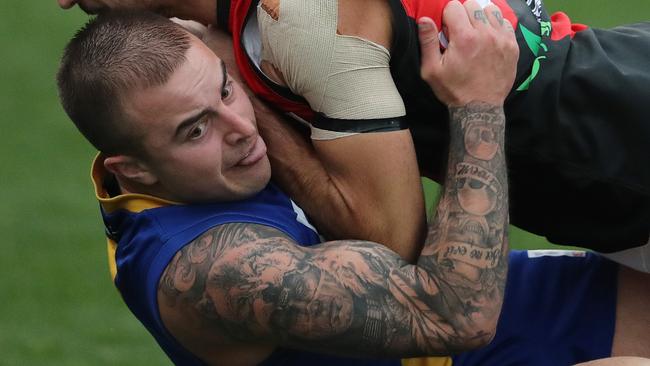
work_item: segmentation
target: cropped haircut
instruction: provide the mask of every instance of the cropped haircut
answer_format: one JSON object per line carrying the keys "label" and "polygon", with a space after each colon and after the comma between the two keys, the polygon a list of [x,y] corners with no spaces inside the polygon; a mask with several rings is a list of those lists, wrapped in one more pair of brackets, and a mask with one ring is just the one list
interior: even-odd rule
{"label": "cropped haircut", "polygon": [[110,11],[97,16],[80,29],[66,47],[57,76],[59,95],[63,108],[85,138],[98,150],[108,155],[135,154],[142,151],[138,132],[129,121],[122,107],[122,101],[133,91],[163,85],[184,61],[186,53],[190,46],[189,33],[165,17],[147,11]]}

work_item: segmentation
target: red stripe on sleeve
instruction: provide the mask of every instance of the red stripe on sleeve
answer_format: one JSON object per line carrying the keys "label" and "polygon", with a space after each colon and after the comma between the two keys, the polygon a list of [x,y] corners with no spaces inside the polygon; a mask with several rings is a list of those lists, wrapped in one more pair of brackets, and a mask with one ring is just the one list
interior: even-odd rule
{"label": "red stripe on sleeve", "polygon": [[588,26],[578,23],[572,23],[569,17],[565,13],[561,12],[557,12],[551,15],[552,30],[551,35],[551,39],[555,41],[560,40],[568,35],[572,39],[578,31],[579,32],[588,28]]}

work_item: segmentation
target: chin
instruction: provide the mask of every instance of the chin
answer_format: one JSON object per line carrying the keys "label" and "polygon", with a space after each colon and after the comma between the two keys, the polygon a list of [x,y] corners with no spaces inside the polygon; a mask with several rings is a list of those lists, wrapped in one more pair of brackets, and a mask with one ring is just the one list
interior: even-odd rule
{"label": "chin", "polygon": [[262,191],[268,184],[271,178],[271,174],[270,163],[266,157],[264,160],[259,162],[260,166],[251,176],[245,178],[245,180],[237,188],[233,190],[229,201],[240,200],[248,198]]}

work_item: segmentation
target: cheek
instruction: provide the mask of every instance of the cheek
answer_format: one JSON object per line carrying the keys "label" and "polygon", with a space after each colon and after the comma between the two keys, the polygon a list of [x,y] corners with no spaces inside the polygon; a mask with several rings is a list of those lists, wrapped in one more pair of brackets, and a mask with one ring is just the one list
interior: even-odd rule
{"label": "cheek", "polygon": [[237,84],[235,93],[236,93],[237,98],[233,106],[240,115],[248,117],[251,120],[255,120],[254,115],[254,110],[250,100],[247,95],[242,88],[242,87]]}
{"label": "cheek", "polygon": [[244,116],[250,121],[255,121],[255,117],[254,110],[250,102],[247,97],[246,100],[242,100],[237,107],[237,109],[240,115]]}
{"label": "cheek", "polygon": [[168,169],[167,173],[171,176],[181,178],[180,184],[196,189],[201,186],[207,184],[211,184],[222,179],[222,153],[218,144],[207,141],[202,145],[178,155],[173,158],[175,164],[167,164]]}

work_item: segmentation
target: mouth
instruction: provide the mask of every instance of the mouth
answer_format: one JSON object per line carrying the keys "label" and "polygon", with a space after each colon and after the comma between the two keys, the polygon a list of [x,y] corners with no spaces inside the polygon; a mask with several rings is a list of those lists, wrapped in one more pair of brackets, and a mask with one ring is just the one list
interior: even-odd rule
{"label": "mouth", "polygon": [[242,158],[235,166],[250,166],[260,161],[266,155],[267,149],[265,144],[261,137],[257,136],[255,140],[251,145]]}

